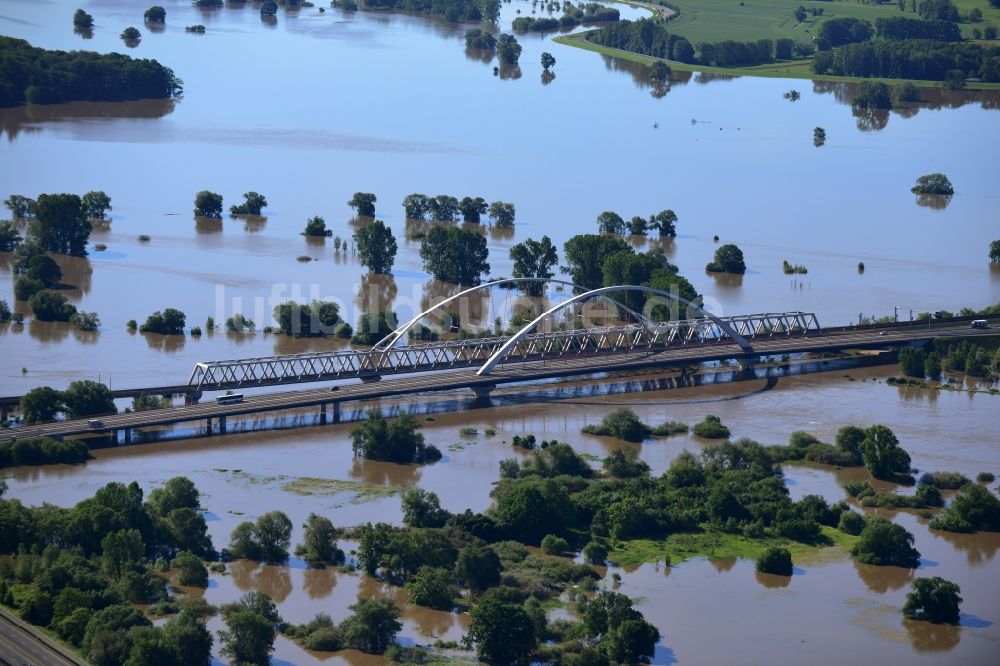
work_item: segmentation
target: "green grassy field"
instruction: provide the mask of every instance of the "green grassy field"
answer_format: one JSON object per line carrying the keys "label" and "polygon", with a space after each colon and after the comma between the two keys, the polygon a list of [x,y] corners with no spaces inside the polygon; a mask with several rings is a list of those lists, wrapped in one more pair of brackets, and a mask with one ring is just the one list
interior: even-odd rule
{"label": "green grassy field", "polygon": [[[737,76],[753,76],[775,78],[806,79],[824,81],[853,82],[857,83],[865,80],[882,81],[888,84],[901,84],[907,80],[882,78],[843,77],[813,74],[811,67],[811,59],[793,60],[746,67],[721,68],[668,61],[672,69],[680,71],[694,71]],[[593,44],[585,39],[587,32],[554,37],[553,41],[562,44],[592,51],[620,59],[651,66],[657,59],[652,57]],[[1000,90],[1000,83],[969,83],[966,88],[970,90]],[[941,82],[913,80],[914,85],[925,87],[940,87]]]}
{"label": "green grassy field", "polygon": [[[798,41],[811,42],[820,21],[832,17],[852,17],[864,19],[874,23],[877,18],[903,15],[909,18],[920,18],[909,10],[909,0],[906,12],[901,12],[895,3],[879,5],[858,3],[852,0],[819,1],[813,0],[743,0],[743,4],[738,0],[670,0],[680,11],[680,16],[669,23],[669,31],[685,37],[692,42],[716,42],[724,40],[748,41],[767,38],[771,39],[790,38]],[[983,13],[983,21],[977,24],[965,23],[960,24],[964,36],[971,37],[973,28],[981,29],[988,25],[1000,26],[1000,9],[992,7],[987,0],[954,0],[962,15],[977,6]],[[800,5],[808,11],[814,8],[823,9],[823,15],[816,17],[810,15],[801,23],[796,21],[792,11]]]}
{"label": "green grassy field", "polygon": [[623,542],[609,554],[609,560],[621,566],[649,563],[668,557],[674,566],[688,559],[699,557],[742,558],[756,559],[770,546],[779,546],[789,549],[796,564],[813,564],[846,558],[851,548],[857,542],[858,537],[848,535],[836,529],[824,526],[822,532],[828,543],[813,546],[779,538],[749,539],[739,535],[716,532],[706,532],[673,534],[662,540],[636,540]]}

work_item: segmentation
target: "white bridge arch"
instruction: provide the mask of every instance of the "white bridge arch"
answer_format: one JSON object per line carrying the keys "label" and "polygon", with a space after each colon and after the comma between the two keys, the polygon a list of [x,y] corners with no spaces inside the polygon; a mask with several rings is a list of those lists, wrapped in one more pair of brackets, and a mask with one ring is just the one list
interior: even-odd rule
{"label": "white bridge arch", "polygon": [[619,285],[590,290],[572,297],[546,310],[508,339],[486,362],[476,373],[481,376],[489,375],[497,364],[501,363],[516,346],[522,340],[543,320],[569,305],[611,292],[626,291],[639,291],[663,297],[685,304],[694,309],[721,329],[727,336],[738,344],[744,353],[752,355],[753,349],[749,342],[733,328],[730,323],[708,312],[701,307],[677,295],[666,291],[645,286]]}
{"label": "white bridge arch", "polygon": [[[470,294],[504,284],[515,284],[529,282],[554,283],[586,292],[586,288],[573,282],[552,278],[546,278],[525,277],[523,278],[504,278],[477,285],[463,290],[435,304],[417,315],[372,346],[372,351],[386,350],[392,347],[407,334],[410,329],[430,314],[448,304]],[[608,298],[611,302],[622,308],[645,326],[649,327],[653,324],[647,318],[614,299]],[[686,303],[683,299],[675,299]]]}

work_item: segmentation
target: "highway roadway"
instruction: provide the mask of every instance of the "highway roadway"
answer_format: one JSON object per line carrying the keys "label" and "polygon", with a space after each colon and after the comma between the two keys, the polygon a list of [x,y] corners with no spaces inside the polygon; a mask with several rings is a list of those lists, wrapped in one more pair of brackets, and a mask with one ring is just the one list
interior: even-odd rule
{"label": "highway roadway", "polygon": [[[497,368],[490,376],[478,376],[474,368],[395,376],[377,382],[341,384],[332,391],[330,386],[300,390],[246,395],[243,402],[221,406],[214,401],[101,417],[103,428],[98,431],[88,426],[86,419],[60,421],[14,428],[0,432],[0,440],[40,436],[61,437],[107,431],[157,426],[257,413],[384,398],[402,395],[463,389],[488,391],[497,385],[609,372],[696,365],[701,363],[726,359],[741,359],[745,356],[737,344],[724,342],[670,347],[647,352],[607,353],[542,360],[512,362]],[[895,347],[939,337],[971,337],[997,335],[997,329],[970,329],[968,322],[930,327],[921,325],[860,329],[829,329],[813,333],[806,337],[795,336],[753,339],[754,357],[811,352],[815,353],[848,349]]]}
{"label": "highway roadway", "polygon": [[6,610],[0,609],[0,664],[12,666],[81,666],[86,663],[82,660],[72,656],[62,649],[56,649],[38,639],[33,632],[25,626],[23,622],[12,617]]}

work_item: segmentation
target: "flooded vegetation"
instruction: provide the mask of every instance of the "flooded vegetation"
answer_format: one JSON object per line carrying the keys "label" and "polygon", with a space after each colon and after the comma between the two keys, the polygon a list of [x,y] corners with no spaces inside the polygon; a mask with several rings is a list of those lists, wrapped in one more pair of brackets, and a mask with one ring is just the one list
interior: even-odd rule
{"label": "flooded vegetation", "polygon": [[[892,314],[987,306],[1000,300],[1000,271],[988,264],[987,249],[997,235],[995,167],[1000,144],[996,92],[921,88],[920,100],[866,113],[853,110],[854,84],[798,83],[795,104],[784,99],[789,81],[673,71],[666,80],[640,65],[551,43],[552,34],[520,33],[519,75],[498,70],[494,53],[465,48],[465,30],[493,26],[397,13],[285,7],[262,19],[257,3],[166,4],[166,22],[151,29],[133,3],[114,0],[87,4],[94,26],[74,33],[72,2],[0,2],[0,31],[45,49],[122,51],[121,30],[138,24],[143,38],[127,54],[156,59],[183,80],[184,94],[175,99],[0,108],[3,196],[104,190],[114,203],[108,221],[94,226],[86,257],[56,256],[62,293],[76,309],[101,315],[97,332],[35,319],[25,301],[14,301],[13,254],[0,251],[0,295],[26,323],[0,323],[0,396],[87,379],[120,388],[185,382],[196,362],[346,348],[347,338],[282,336],[272,310],[282,301],[335,303],[341,319],[354,327],[361,313],[392,309],[404,320],[461,289],[428,275],[418,250],[439,223],[407,218],[403,200],[414,192],[470,194],[517,209],[514,225],[457,223],[485,237],[490,277],[513,275],[510,247],[546,235],[559,252],[574,234],[595,233],[601,211],[677,211],[676,237],[625,236],[636,251],[660,249],[719,315],[802,309],[829,327]],[[676,376],[603,378],[497,390],[489,402],[451,393],[352,406],[341,425],[320,425],[311,411],[234,419],[227,437],[179,439],[167,428],[134,446],[95,448],[84,463],[4,467],[5,500],[70,508],[112,481],[137,482],[146,499],[169,479],[186,476],[198,487],[205,533],[220,551],[238,525],[279,509],[290,519],[292,551],[312,513],[331,520],[348,565],[315,568],[294,554],[278,565],[236,560],[209,571],[207,587],[176,587],[217,607],[263,591],[288,624],[305,625],[324,612],[339,627],[358,598],[387,597],[399,610],[401,645],[453,645],[471,630],[468,609],[438,610],[411,603],[412,590],[359,572],[362,524],[403,526],[402,496],[414,487],[435,493],[447,513],[487,512],[497,499],[501,467],[524,469],[538,450],[513,445],[515,437],[568,443],[595,472],[619,450],[618,471],[644,461],[655,480],[685,451],[698,455],[730,437],[785,447],[796,430],[832,445],[842,425],[889,426],[917,472],[954,472],[969,480],[1000,471],[994,384],[946,374],[944,391],[921,382],[889,382],[897,367],[839,367],[813,358],[809,375],[790,370],[732,382],[726,369],[681,381]],[[793,549],[791,577],[756,570],[760,545],[728,534],[712,539],[655,538],[610,544],[610,564],[595,566],[595,588],[626,594],[658,633],[652,664],[756,662],[798,664],[825,653],[853,661],[994,663],[1000,638],[1000,580],[994,575],[1000,532],[931,529],[940,508],[891,508],[884,493],[914,496],[916,488],[872,477],[862,466],[831,467],[805,453],[780,465],[792,503],[814,494],[866,516],[884,516],[909,531],[920,557],[917,568],[863,564],[849,554],[857,537],[824,526],[831,541]],[[442,455],[436,462],[396,463],[354,456],[351,431],[369,408],[413,413],[426,443]],[[902,618],[913,579],[939,576],[960,585],[962,600],[958,626]],[[399,242],[390,275],[366,274],[353,235],[381,219]],[[316,652],[280,633],[275,640],[274,664],[377,664],[384,658],[355,650]],[[192,201],[201,190],[222,195],[221,210],[265,192],[260,215],[195,217]],[[138,324],[170,307],[183,311],[199,336],[140,332]],[[501,289],[462,315],[491,327],[515,317]],[[955,185],[946,203],[909,192],[918,176],[941,172]],[[704,267],[728,243],[742,249],[746,274],[710,273]],[[579,617],[570,588],[545,601],[550,622]],[[535,12],[531,2],[501,3],[499,32]],[[302,236],[307,220],[323,217],[324,234]],[[349,205],[353,194],[371,192],[373,208]],[[648,15],[647,9],[617,5],[625,20]],[[211,635],[228,627],[221,614],[206,619]],[[959,490],[940,486],[940,498],[950,507]],[[474,653],[444,649],[455,660],[474,661]],[[871,488],[853,497],[843,487],[864,482]],[[604,419],[630,409],[638,422]],[[539,63],[543,51],[556,57],[550,71]],[[505,550],[504,566],[524,574]],[[821,151],[809,139],[823,129]]]}

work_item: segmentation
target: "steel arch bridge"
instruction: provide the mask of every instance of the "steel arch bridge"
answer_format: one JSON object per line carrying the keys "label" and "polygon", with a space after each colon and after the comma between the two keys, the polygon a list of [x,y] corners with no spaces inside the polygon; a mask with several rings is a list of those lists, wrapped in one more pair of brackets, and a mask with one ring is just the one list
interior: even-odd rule
{"label": "steel arch bridge", "polygon": [[[506,282],[530,281],[535,278],[514,278],[491,282],[464,291],[440,302],[398,328],[368,350],[350,350],[204,362],[197,363],[187,383],[197,392],[347,379],[375,380],[388,375],[440,371],[479,366],[478,375],[488,375],[502,362],[550,360],[619,354],[661,352],[673,347],[690,345],[728,343],[737,344],[743,357],[753,356],[751,340],[763,337],[805,336],[820,329],[814,313],[798,312],[765,313],[727,317],[717,317],[671,293],[646,287],[625,285],[585,291],[547,310],[513,336],[494,336],[399,346],[398,341],[425,316],[462,296]],[[543,320],[567,306],[592,298],[606,298],[606,294],[620,291],[641,291],[681,302],[705,315],[690,319],[657,323],[629,310],[641,323],[544,332],[532,332]],[[562,281],[548,280],[554,282],[576,286]]]}

